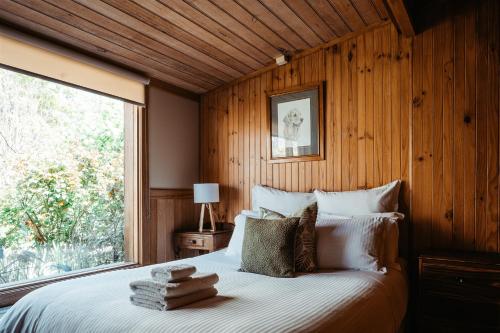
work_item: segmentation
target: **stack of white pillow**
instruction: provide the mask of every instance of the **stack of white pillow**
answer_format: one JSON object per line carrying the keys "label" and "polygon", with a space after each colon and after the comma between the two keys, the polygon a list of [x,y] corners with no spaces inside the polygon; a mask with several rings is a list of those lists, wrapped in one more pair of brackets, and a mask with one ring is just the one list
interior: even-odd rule
{"label": "stack of white pillow", "polygon": [[252,210],[242,211],[235,219],[235,228],[225,255],[241,259],[241,254],[245,228],[246,218],[250,217],[259,218],[259,208],[266,208],[289,217],[302,207],[306,207],[315,202],[318,202],[318,217],[316,225],[316,246],[318,269],[354,269],[386,272],[388,268],[400,269],[398,262],[398,250],[399,229],[398,225],[404,218],[403,214],[397,213],[399,192],[401,182],[397,180],[383,186],[367,190],[340,192],[326,192],[317,190],[313,193],[287,192],[259,185],[254,186],[252,190]]}

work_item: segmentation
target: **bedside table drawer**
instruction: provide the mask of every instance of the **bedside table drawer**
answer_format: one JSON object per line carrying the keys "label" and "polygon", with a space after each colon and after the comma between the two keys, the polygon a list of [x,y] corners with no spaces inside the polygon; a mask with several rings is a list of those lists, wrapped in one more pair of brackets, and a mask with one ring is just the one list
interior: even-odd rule
{"label": "bedside table drawer", "polygon": [[421,282],[423,288],[424,294],[435,294],[447,297],[468,300],[477,302],[496,303],[500,305],[500,272],[497,270],[489,270],[485,267],[479,267],[455,265],[449,263],[445,265],[436,263],[423,263],[422,267]]}
{"label": "bedside table drawer", "polygon": [[182,237],[180,241],[180,245],[185,248],[203,248],[207,245],[204,243],[206,243],[205,239],[201,237]]}
{"label": "bedside table drawer", "polygon": [[437,252],[419,256],[419,277],[418,316],[418,332],[468,332],[481,333],[500,332],[500,256],[496,254],[466,253],[462,252],[450,253]]}

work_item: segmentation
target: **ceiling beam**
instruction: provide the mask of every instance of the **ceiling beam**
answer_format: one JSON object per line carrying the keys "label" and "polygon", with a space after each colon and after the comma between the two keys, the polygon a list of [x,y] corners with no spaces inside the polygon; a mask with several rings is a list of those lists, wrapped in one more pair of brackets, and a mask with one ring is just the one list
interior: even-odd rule
{"label": "ceiling beam", "polygon": [[411,18],[408,10],[403,0],[384,0],[385,5],[391,19],[394,24],[403,35],[410,37],[415,35],[415,29]]}

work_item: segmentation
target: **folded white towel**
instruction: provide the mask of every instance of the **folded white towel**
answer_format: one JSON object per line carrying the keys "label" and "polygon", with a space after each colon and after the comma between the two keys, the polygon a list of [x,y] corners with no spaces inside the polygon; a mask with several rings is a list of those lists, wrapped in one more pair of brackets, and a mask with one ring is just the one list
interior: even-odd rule
{"label": "folded white towel", "polygon": [[151,270],[151,275],[153,279],[163,283],[174,282],[179,282],[184,279],[189,277],[196,272],[196,267],[191,265],[183,264],[178,264],[176,265],[167,265],[156,267]]}
{"label": "folded white towel", "polygon": [[148,279],[133,281],[129,284],[132,291],[140,290],[151,295],[158,294],[165,297],[177,297],[193,293],[197,291],[212,287],[218,282],[219,278],[215,272],[211,274],[199,274],[186,281],[173,283],[162,283],[152,279]]}
{"label": "folded white towel", "polygon": [[189,294],[185,295],[181,297],[174,297],[176,298],[166,297],[161,299],[157,298],[150,298],[140,294],[135,294],[130,296],[130,300],[132,304],[143,307],[156,310],[170,310],[193,303],[212,297],[217,295],[218,292],[216,288],[211,287]]}

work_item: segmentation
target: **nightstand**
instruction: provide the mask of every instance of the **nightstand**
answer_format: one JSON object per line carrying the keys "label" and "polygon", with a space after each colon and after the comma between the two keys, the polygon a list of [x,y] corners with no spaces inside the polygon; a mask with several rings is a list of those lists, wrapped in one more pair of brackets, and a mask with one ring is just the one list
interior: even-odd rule
{"label": "nightstand", "polygon": [[430,253],[419,255],[419,286],[418,309],[418,332],[500,332],[500,255],[496,254],[461,253]]}
{"label": "nightstand", "polygon": [[232,229],[224,229],[220,230],[217,230],[213,232],[208,230],[203,232],[193,231],[182,231],[174,233],[174,252],[177,259],[183,258],[182,254],[183,250],[195,250],[198,255],[202,252],[212,252],[227,247],[232,234]]}

